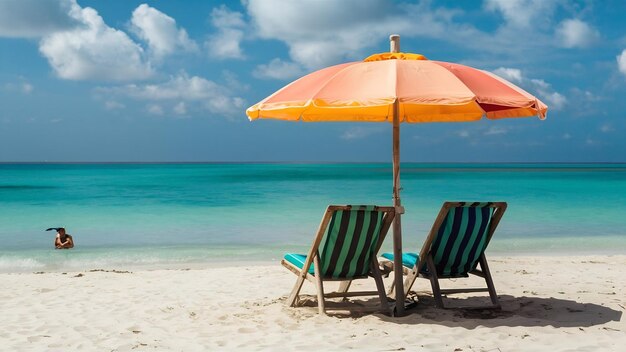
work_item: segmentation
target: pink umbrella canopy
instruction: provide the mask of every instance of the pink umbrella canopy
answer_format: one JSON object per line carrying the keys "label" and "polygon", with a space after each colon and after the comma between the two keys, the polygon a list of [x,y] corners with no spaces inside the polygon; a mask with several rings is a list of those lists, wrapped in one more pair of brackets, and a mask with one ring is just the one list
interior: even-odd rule
{"label": "pink umbrella canopy", "polygon": [[399,107],[399,122],[417,123],[433,122],[474,121],[485,117],[489,119],[536,116],[544,120],[548,107],[538,99],[515,85],[489,72],[458,64],[428,60],[423,55],[398,53],[384,53],[370,56],[364,61],[341,64],[316,71],[293,82],[248,109],[247,114],[251,120],[263,118],[310,121],[369,121],[374,122],[393,121],[393,105],[397,100]]}

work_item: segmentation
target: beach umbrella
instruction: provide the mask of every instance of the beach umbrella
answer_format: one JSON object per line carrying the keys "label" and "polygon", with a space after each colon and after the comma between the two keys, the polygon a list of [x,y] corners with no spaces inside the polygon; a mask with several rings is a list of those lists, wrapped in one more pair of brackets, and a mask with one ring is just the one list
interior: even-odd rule
{"label": "beach umbrella", "polygon": [[397,214],[394,220],[393,229],[396,305],[396,314],[401,315],[404,310],[404,297],[401,255],[402,251],[401,218],[400,214],[404,213],[400,198],[400,123],[455,122],[536,116],[544,120],[547,112],[547,106],[531,94],[490,72],[454,63],[428,60],[424,55],[399,52],[399,35],[390,35],[390,52],[371,55],[363,61],[345,63],[318,70],[292,82],[246,110],[249,120],[274,119],[311,122],[334,121],[386,122],[392,123],[393,201]]}

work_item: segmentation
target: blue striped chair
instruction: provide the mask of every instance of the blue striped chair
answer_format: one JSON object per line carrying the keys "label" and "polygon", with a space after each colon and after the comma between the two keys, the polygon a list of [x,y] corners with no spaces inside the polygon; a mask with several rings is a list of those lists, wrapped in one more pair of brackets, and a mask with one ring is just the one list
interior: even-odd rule
{"label": "blue striped chair", "polygon": [[[425,242],[419,255],[415,253],[403,253],[402,261],[407,278],[404,283],[405,295],[409,292],[417,277],[425,278],[430,280],[436,304],[439,308],[444,308],[442,296],[466,292],[488,292],[494,309],[500,306],[484,252],[507,207],[507,202],[445,202],[442,207]],[[487,288],[441,289],[438,280],[443,279],[468,277],[470,273],[485,278]],[[381,256],[393,262],[394,257],[392,253],[385,253]],[[389,267],[390,263],[384,263],[383,266]]]}
{"label": "blue striped chair", "polygon": [[[318,308],[320,314],[325,314],[325,298],[378,295],[380,299],[382,311],[389,312],[389,307],[377,258],[377,254],[395,215],[394,207],[362,206],[342,206],[332,205],[327,208],[308,254],[286,254],[280,263],[298,276],[296,283],[287,301],[288,306],[296,306],[299,298],[299,293],[305,279],[315,283],[317,288]],[[351,280],[374,277],[378,291],[348,292]],[[324,294],[323,281],[341,281],[338,292]]]}

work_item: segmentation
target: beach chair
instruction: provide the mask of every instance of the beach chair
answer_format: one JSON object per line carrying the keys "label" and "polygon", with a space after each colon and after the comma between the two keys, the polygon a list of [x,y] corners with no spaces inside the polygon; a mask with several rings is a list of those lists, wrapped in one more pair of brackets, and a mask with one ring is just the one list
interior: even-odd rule
{"label": "beach chair", "polygon": [[[394,207],[364,206],[348,206],[329,205],[322,219],[312,245],[307,255],[299,254],[286,254],[281,264],[298,276],[296,283],[287,300],[287,306],[295,307],[299,299],[299,293],[305,279],[315,283],[317,288],[318,309],[320,314],[325,314],[325,298],[378,295],[380,299],[381,309],[389,313],[389,306],[377,258],[377,254],[395,215]],[[377,291],[348,292],[352,280],[371,277],[375,280]],[[324,281],[341,281],[337,292],[324,293]]]}
{"label": "beach chair", "polygon": [[[442,207],[426,239],[419,255],[415,253],[403,253],[402,262],[404,266],[403,270],[407,275],[404,284],[405,294],[408,294],[417,277],[429,279],[432,287],[433,294],[437,307],[444,308],[442,295],[448,295],[467,292],[489,292],[490,298],[494,308],[499,308],[499,302],[484,252],[497,226],[507,207],[506,202],[489,202],[485,203],[475,202],[445,202]],[[470,273],[486,280],[486,288],[474,288],[440,289],[438,279],[447,279],[468,277]],[[393,267],[393,253],[384,253],[382,257],[392,262],[383,262],[383,267]],[[480,270],[476,269],[480,264]]]}

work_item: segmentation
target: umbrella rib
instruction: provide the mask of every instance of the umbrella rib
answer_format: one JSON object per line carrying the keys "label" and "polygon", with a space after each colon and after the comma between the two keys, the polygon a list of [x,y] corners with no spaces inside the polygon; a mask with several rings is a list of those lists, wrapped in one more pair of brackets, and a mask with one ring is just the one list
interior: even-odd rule
{"label": "umbrella rib", "polygon": [[[394,60],[395,69],[394,86],[394,90],[395,102],[396,100],[398,105],[397,110],[399,123],[403,122],[405,121],[404,117],[404,113],[401,117],[400,114],[400,110],[401,106],[399,98],[398,87],[398,72],[399,74],[398,65],[398,60]],[[389,118],[389,116],[387,116],[387,121]]]}

